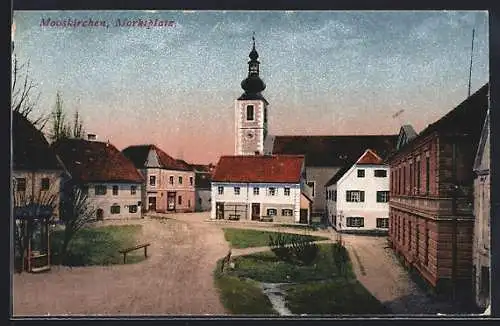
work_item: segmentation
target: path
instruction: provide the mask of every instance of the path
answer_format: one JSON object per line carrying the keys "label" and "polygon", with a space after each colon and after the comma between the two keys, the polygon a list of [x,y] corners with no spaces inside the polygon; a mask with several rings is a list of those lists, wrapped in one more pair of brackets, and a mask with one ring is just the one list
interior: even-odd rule
{"label": "path", "polygon": [[189,223],[173,220],[163,221],[146,219],[138,221],[114,221],[107,224],[130,224],[139,223],[143,225],[143,239],[151,243],[148,252],[151,256],[147,260],[137,264],[70,268],[54,266],[50,272],[42,274],[15,274],[13,278],[14,315],[118,315],[143,315],[194,314],[198,315],[209,314],[226,314],[214,285],[212,274],[216,261],[227,253],[228,247],[221,230],[208,224],[202,224],[195,227]]}

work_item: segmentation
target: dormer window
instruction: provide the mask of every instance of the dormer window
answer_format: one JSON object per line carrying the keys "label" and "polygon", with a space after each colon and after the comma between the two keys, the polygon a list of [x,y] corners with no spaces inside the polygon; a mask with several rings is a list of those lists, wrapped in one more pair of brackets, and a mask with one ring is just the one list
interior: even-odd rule
{"label": "dormer window", "polygon": [[252,105],[247,105],[246,110],[246,120],[249,121],[253,121],[254,119],[254,106]]}

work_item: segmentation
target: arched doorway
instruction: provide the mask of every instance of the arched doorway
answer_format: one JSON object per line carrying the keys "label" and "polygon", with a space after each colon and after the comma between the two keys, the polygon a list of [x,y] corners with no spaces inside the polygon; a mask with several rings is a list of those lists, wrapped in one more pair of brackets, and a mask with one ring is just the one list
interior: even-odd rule
{"label": "arched doorway", "polygon": [[103,220],[104,216],[104,212],[103,209],[99,208],[96,211],[96,216],[97,220]]}

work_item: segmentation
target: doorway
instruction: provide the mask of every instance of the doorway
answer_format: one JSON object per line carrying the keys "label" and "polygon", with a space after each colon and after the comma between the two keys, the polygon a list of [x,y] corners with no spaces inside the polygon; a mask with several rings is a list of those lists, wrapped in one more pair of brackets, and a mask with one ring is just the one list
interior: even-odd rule
{"label": "doorway", "polygon": [[251,220],[260,220],[260,203],[252,203],[252,209]]}
{"label": "doorway", "polygon": [[216,205],[216,219],[224,219],[224,203],[220,202],[217,202]]}
{"label": "doorway", "polygon": [[148,211],[156,211],[156,197],[148,197]]}
{"label": "doorway", "polygon": [[176,192],[168,192],[167,195],[167,211],[175,211],[176,207]]}
{"label": "doorway", "polygon": [[300,218],[299,223],[304,224],[308,224],[308,209],[300,209]]}

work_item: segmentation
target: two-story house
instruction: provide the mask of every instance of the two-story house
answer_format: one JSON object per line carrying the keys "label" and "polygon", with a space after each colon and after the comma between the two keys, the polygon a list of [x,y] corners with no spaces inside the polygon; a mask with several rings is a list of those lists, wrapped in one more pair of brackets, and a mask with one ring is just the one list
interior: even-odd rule
{"label": "two-story house", "polygon": [[212,182],[212,202],[211,219],[219,219],[266,220],[285,223],[310,223],[310,206],[311,202],[303,190],[305,183],[305,176],[304,157],[297,155],[269,155],[243,156],[224,156],[220,158],[213,175]]}
{"label": "two-story house", "polygon": [[141,185],[143,181],[142,175],[137,171],[132,163],[114,146],[107,142],[92,141],[81,139],[62,139],[51,145],[72,175],[72,182],[80,187],[87,195],[89,202],[95,209],[97,219],[136,218],[141,218]]}
{"label": "two-story house", "polygon": [[473,205],[473,165],[488,106],[488,83],[442,118],[428,126],[415,137],[405,143],[398,142],[401,146],[388,159],[391,176],[389,211],[389,238],[396,253],[400,255],[409,266],[417,271],[424,280],[438,293],[466,299],[472,295],[472,255],[474,222]]}
{"label": "two-story house", "polygon": [[388,166],[383,164],[383,160],[372,150],[368,148],[352,167],[341,170],[334,175],[326,185],[327,212],[331,225],[338,231],[354,232],[365,231],[387,231],[389,223],[389,209],[388,205],[389,197],[389,170]]}
{"label": "two-story house", "polygon": [[143,185],[143,196],[144,210],[151,212],[194,212],[195,208],[195,174],[192,167],[184,161],[175,159],[153,144],[146,145],[136,145],[127,147],[122,151],[124,155],[132,161],[135,166],[145,177],[145,182]]}

